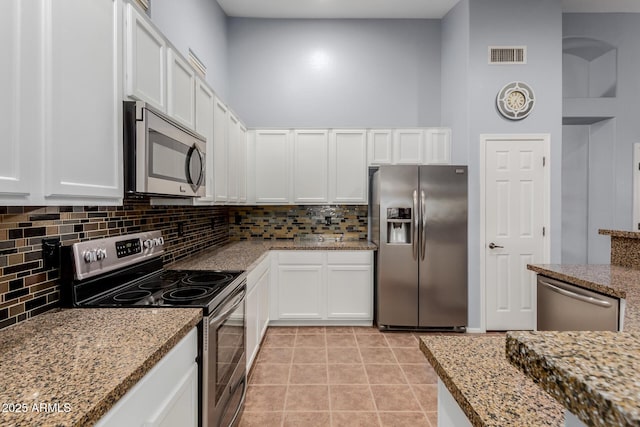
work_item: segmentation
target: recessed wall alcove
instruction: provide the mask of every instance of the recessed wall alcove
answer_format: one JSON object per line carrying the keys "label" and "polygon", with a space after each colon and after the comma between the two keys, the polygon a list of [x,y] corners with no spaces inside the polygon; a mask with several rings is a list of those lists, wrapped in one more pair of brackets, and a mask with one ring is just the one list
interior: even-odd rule
{"label": "recessed wall alcove", "polygon": [[584,37],[564,37],[563,42],[563,98],[611,98],[616,96],[617,86],[617,47],[600,40]]}

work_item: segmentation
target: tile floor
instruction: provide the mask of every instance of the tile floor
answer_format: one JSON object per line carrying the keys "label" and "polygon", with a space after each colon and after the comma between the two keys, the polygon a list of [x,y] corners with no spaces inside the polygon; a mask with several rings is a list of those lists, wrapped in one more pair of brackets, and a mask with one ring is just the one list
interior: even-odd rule
{"label": "tile floor", "polygon": [[240,427],[258,426],[262,427],[281,426],[309,427],[322,426],[340,427],[401,426],[416,426],[435,427],[437,423],[437,376],[419,349],[417,339],[412,333],[380,332],[376,328],[354,327],[270,327],[250,374],[244,413],[240,421]]}

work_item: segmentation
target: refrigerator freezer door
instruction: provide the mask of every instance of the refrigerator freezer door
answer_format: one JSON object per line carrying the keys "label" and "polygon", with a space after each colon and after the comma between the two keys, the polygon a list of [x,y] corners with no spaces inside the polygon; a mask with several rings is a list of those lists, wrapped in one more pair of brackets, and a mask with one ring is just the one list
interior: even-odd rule
{"label": "refrigerator freezer door", "polygon": [[418,326],[422,328],[462,327],[467,325],[467,183],[467,166],[431,165],[420,167],[420,203],[423,214],[420,230],[421,248],[419,274],[419,319]]}
{"label": "refrigerator freezer door", "polygon": [[[418,230],[415,226],[419,219],[416,209],[418,202],[418,167],[404,166],[381,166],[377,174],[377,188],[379,196],[379,222],[377,278],[377,321],[379,326],[405,326],[416,327],[418,323],[418,260],[419,245]],[[414,201],[414,191],[416,196]]]}

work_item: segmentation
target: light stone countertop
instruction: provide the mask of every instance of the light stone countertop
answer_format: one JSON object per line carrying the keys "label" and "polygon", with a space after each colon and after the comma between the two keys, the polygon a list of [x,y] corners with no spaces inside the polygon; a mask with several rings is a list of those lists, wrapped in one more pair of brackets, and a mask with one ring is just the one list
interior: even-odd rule
{"label": "light stone countertop", "polygon": [[640,331],[640,270],[627,267],[606,264],[598,265],[579,265],[557,264],[549,264],[547,265],[528,265],[528,269],[545,276],[560,280],[613,297],[626,299],[626,305],[623,326],[625,332]]}
{"label": "light stone countertop", "polygon": [[505,335],[496,335],[424,336],[420,337],[420,347],[425,356],[473,426],[501,427],[508,426],[564,426],[564,412],[562,406],[514,366],[510,364],[505,356]]}
{"label": "light stone countertop", "polygon": [[375,244],[362,240],[345,240],[340,242],[328,241],[323,242],[304,240],[300,241],[294,240],[249,240],[245,241],[232,242],[220,248],[203,251],[167,266],[166,268],[182,270],[243,270],[250,271],[261,262],[270,250],[377,250]]}
{"label": "light stone countertop", "polygon": [[[87,426],[96,422],[202,319],[201,309],[179,308],[97,308],[93,309],[66,309],[41,315],[13,326],[0,330],[0,404],[25,404],[27,412],[0,411],[0,426]],[[57,405],[57,412],[38,412],[33,406],[40,407],[41,403]]]}
{"label": "light stone countertop", "polygon": [[507,355],[510,361],[530,377],[538,382],[541,390],[543,389],[589,426],[640,426],[640,334],[620,332],[546,332],[509,332],[507,336]]}

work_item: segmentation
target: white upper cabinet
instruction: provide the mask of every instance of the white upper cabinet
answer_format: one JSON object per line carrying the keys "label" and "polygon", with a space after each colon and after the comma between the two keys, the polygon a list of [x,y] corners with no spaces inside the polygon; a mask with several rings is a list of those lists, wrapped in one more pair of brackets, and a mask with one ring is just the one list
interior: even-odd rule
{"label": "white upper cabinet", "polygon": [[213,138],[214,144],[213,157],[214,167],[213,165],[214,181],[214,198],[216,202],[226,202],[228,199],[228,115],[229,113],[228,108],[222,101],[215,97],[214,104],[214,134]]}
{"label": "white upper cabinet", "polygon": [[132,4],[127,4],[126,53],[126,96],[147,102],[154,107],[163,112],[167,112],[166,81],[166,51],[167,47],[164,37],[157,31],[143,14]]}
{"label": "white upper cabinet", "polygon": [[169,116],[190,129],[195,129],[195,73],[189,64],[172,49],[168,47],[167,64],[167,112]]}
{"label": "white upper cabinet", "polygon": [[247,130],[244,125],[240,124],[237,135],[238,139],[237,158],[236,166],[238,195],[238,202],[243,204],[247,202],[247,147],[248,143],[247,138]]}
{"label": "white upper cabinet", "polygon": [[344,203],[367,204],[367,145],[366,130],[333,130],[331,133],[330,146],[329,177],[330,191],[329,195],[331,203]]}
{"label": "white upper cabinet", "polygon": [[426,146],[425,153],[425,164],[451,164],[451,129],[447,128],[428,128],[425,132],[425,142]]}
{"label": "white upper cabinet", "polygon": [[294,203],[327,203],[328,197],[328,131],[324,130],[298,130],[294,132],[294,150],[293,177]]}
{"label": "white upper cabinet", "polygon": [[394,164],[423,164],[423,148],[424,142],[422,129],[397,129],[394,133],[394,139],[393,143],[394,149]]}
{"label": "white upper cabinet", "polygon": [[393,131],[389,129],[381,130],[370,130],[368,133],[368,164],[373,165],[392,164],[393,160],[392,156],[393,154],[393,148],[392,144],[393,138]]}
{"label": "white upper cabinet", "polygon": [[289,145],[290,131],[286,130],[256,130],[254,136],[253,158],[255,178],[255,202],[259,204],[287,204],[290,199],[290,178],[289,171],[291,162]]}
{"label": "white upper cabinet", "polygon": [[228,113],[228,129],[227,127],[228,136],[228,202],[233,203],[237,203],[238,199],[238,177],[239,173],[238,168],[240,143],[239,139],[240,135],[240,122],[232,113]]}
{"label": "white upper cabinet", "polygon": [[205,174],[206,196],[201,198],[201,202],[207,201],[212,202],[214,198],[214,179],[213,175],[214,167],[214,138],[213,134],[214,122],[214,93],[201,78],[196,77],[195,104],[195,131],[206,138],[206,155],[205,159],[206,167]]}

